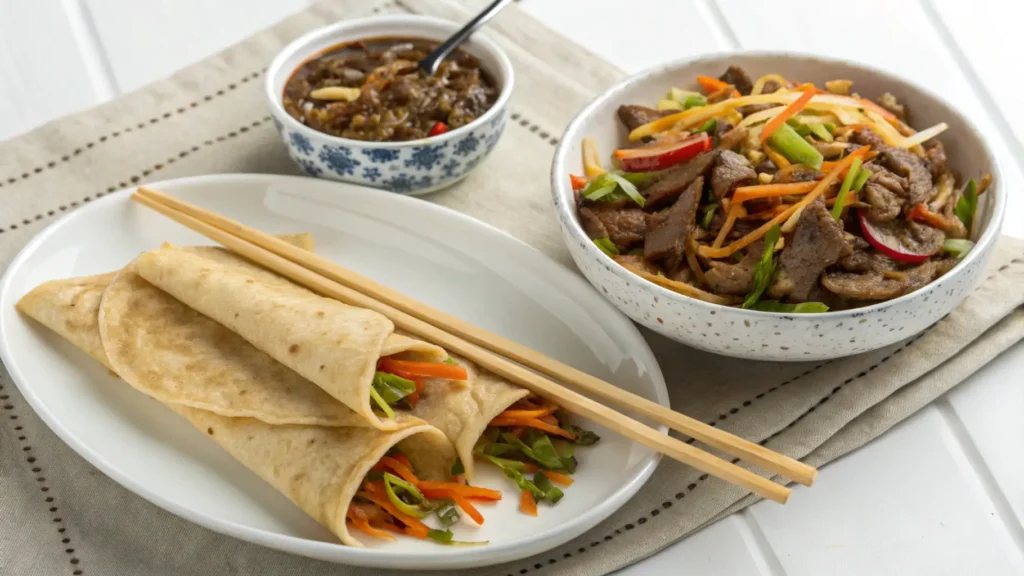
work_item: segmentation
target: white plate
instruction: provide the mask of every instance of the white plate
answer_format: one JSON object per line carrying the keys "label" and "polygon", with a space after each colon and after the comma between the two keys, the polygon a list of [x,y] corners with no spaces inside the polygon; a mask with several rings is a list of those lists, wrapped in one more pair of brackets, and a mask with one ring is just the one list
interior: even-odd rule
{"label": "white plate", "polygon": [[[456,526],[458,540],[490,540],[486,547],[452,548],[406,538],[395,544],[359,549],[342,546],[335,537],[164,406],[136,391],[55,334],[15,312],[16,300],[43,281],[112,271],[166,240],[180,245],[209,244],[206,239],[130,201],[128,190],[109,195],[62,218],[32,240],[13,262],[0,283],[0,356],[25,397],[48,425],[80,455],[123,486],[168,511],[216,531],[265,546],[323,560],[373,567],[445,569],[488,565],[534,555],[569,540],[597,524],[625,503],[652,474],[659,458],[649,450],[589,423],[603,438],[595,447],[581,449],[576,481],[557,506],[542,506],[537,519],[518,513],[515,487],[493,467],[480,466],[479,484],[503,489],[506,497],[496,505],[481,506],[487,522],[481,527]],[[270,233],[310,231],[318,253],[436,307],[529,346],[666,406],[668,398],[662,374],[649,348],[634,326],[580,277],[504,233],[465,216],[430,203],[365,188],[310,179],[261,175],[200,176],[158,183],[152,186]]]}

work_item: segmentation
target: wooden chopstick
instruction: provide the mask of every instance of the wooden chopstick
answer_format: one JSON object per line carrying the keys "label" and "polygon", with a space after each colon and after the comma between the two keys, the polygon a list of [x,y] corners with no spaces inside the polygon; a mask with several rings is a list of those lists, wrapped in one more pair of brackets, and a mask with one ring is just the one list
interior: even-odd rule
{"label": "wooden chopstick", "polygon": [[[463,356],[483,367],[581,416],[603,425],[617,433],[690,466],[779,503],[785,503],[790,493],[789,489],[740,467],[657,431],[610,408],[560,385],[501,356],[360,292],[325,277],[314,271],[214,225],[210,221],[231,221],[221,216],[206,222],[206,217],[213,214],[197,207],[187,205],[191,213],[201,215],[201,219],[161,201],[169,197],[140,189],[132,199],[159,212],[247,258],[316,292],[348,304],[376,311],[389,318],[397,327]],[[188,203],[175,200],[175,205]],[[252,230],[256,236],[264,233]]]}
{"label": "wooden chopstick", "polygon": [[813,467],[636,395],[504,337],[487,331],[459,318],[428,306],[313,253],[299,249],[273,236],[154,190],[140,187],[137,192],[170,206],[314,271],[334,281],[372,297],[398,310],[439,327],[465,340],[527,366],[576,389],[588,392],[602,401],[615,404],[638,415],[649,418],[732,456],[739,458],[807,486],[812,485],[818,471]]}

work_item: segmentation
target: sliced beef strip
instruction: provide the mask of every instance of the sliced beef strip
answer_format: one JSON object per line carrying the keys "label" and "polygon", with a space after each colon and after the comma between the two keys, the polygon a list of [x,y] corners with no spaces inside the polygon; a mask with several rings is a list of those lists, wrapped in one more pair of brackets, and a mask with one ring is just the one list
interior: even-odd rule
{"label": "sliced beef strip", "polygon": [[867,213],[867,217],[874,222],[885,222],[893,220],[900,214],[902,206],[902,199],[889,189],[869,181],[864,188],[864,197],[866,202],[872,206]]}
{"label": "sliced beef strip", "polygon": [[721,150],[711,174],[711,187],[713,196],[720,200],[737,187],[744,185],[751,184],[756,181],[757,175],[745,157],[730,150]]}
{"label": "sliced beef strip", "polygon": [[687,284],[694,282],[695,276],[693,272],[685,262],[680,262],[680,264],[666,275],[667,278],[678,282],[689,283]]}
{"label": "sliced beef strip", "polygon": [[635,105],[623,105],[618,108],[618,116],[627,129],[631,131],[638,127],[648,123],[668,114],[678,112],[678,110],[671,110],[661,111],[651,108]]}
{"label": "sliced beef strip", "polygon": [[778,104],[771,104],[767,103],[765,104],[751,104],[740,107],[736,109],[741,115],[745,117],[766,110],[781,106]]}
{"label": "sliced beef strip", "polygon": [[804,209],[795,229],[779,259],[780,267],[780,281],[785,275],[788,285],[785,291],[790,300],[796,302],[806,301],[812,289],[825,269],[833,264],[850,250],[844,238],[842,227],[831,215],[827,209],[823,198],[820,197]]}
{"label": "sliced beef strip", "polygon": [[679,265],[686,245],[694,228],[698,205],[701,197],[704,177],[696,177],[680,195],[675,204],[656,216],[657,222],[653,225],[644,242],[644,258],[650,261],[662,261],[665,269],[672,270]]}
{"label": "sliced beef strip", "polygon": [[745,140],[749,134],[748,128],[744,127],[737,127],[731,129],[720,137],[719,148],[721,150],[731,150],[735,148]]}
{"label": "sliced beef strip", "polygon": [[925,149],[929,171],[931,172],[933,180],[937,180],[943,173],[947,171],[947,157],[942,142],[935,140],[931,145],[926,147]]}
{"label": "sliced beef strip", "polygon": [[873,234],[880,237],[887,245],[901,246],[911,253],[920,254],[937,254],[941,249],[946,237],[944,231],[920,223],[899,218],[886,222],[876,222],[872,223]]}
{"label": "sliced beef strip", "polygon": [[592,239],[608,238],[608,231],[602,221],[594,211],[587,207],[581,207],[579,211],[581,223],[588,236]]}
{"label": "sliced beef strip", "polygon": [[635,273],[639,272],[643,272],[655,275],[658,271],[657,267],[645,260],[642,255],[634,254],[622,254],[611,258],[625,268]]}
{"label": "sliced beef strip", "polygon": [[644,193],[646,197],[645,208],[649,211],[658,209],[674,201],[694,179],[703,175],[709,170],[719,152],[713,151],[706,151],[686,162],[672,167],[663,172],[645,188]]}
{"label": "sliced beef strip", "polygon": [[778,82],[774,80],[769,80],[764,83],[762,89],[761,94],[771,94],[776,92],[782,88],[782,85]]}
{"label": "sliced beef strip", "polygon": [[714,293],[721,294],[744,295],[751,291],[753,284],[755,268],[763,252],[764,242],[757,242],[748,247],[743,259],[737,263],[729,263],[717,261],[710,262],[710,268],[705,274],[708,285]]}
{"label": "sliced beef strip", "polygon": [[626,252],[643,242],[648,227],[645,212],[635,207],[620,208],[598,204],[591,209],[607,231],[607,236],[620,252]]}
{"label": "sliced beef strip", "polygon": [[803,164],[793,164],[789,166],[778,170],[773,179],[772,183],[788,183],[803,182],[817,180],[822,174],[818,171],[810,167]]}
{"label": "sliced beef strip", "polygon": [[833,293],[850,299],[863,300],[887,300],[902,295],[907,288],[907,281],[903,279],[889,278],[878,272],[870,271],[865,273],[835,272],[829,272],[824,274],[821,279],[821,283],[824,288]]}
{"label": "sliced beef strip", "polygon": [[867,182],[872,182],[878,184],[899,195],[904,196],[909,185],[907,179],[897,175],[885,168],[879,165],[873,164],[867,167],[872,173]]}
{"label": "sliced beef strip", "polygon": [[871,145],[876,150],[880,147],[885,145],[884,140],[872,130],[865,128],[861,128],[861,129],[854,131],[851,140],[856,143],[865,146]]}
{"label": "sliced beef strip", "polygon": [[879,160],[881,164],[898,175],[906,178],[908,182],[906,204],[910,206],[925,202],[931,197],[933,190],[932,178],[931,173],[919,157],[905,149],[883,146],[880,150]]}
{"label": "sliced beef strip", "polygon": [[885,92],[877,99],[877,103],[883,108],[891,113],[904,123],[908,122],[909,112],[907,105],[901,104],[895,96],[889,92]]}
{"label": "sliced beef strip", "polygon": [[753,82],[750,77],[741,66],[731,65],[727,69],[718,79],[734,86],[742,95],[749,95],[753,87]]}

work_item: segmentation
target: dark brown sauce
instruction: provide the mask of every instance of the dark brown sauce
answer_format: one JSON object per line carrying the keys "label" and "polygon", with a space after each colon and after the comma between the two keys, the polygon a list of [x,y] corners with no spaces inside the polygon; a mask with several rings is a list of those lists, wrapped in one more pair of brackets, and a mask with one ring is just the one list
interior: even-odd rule
{"label": "dark brown sauce", "polygon": [[[289,78],[283,91],[283,105],[290,115],[313,129],[339,137],[368,141],[404,141],[425,138],[437,132],[439,121],[448,130],[464,126],[484,114],[496,101],[499,89],[482,69],[478,59],[462,49],[457,49],[442,63],[434,76],[428,77],[417,68],[417,63],[440,43],[432,40],[407,37],[383,37],[345,43],[329,48],[300,65]],[[318,99],[311,96],[314,91],[331,87],[358,89],[358,95],[351,101]]]}

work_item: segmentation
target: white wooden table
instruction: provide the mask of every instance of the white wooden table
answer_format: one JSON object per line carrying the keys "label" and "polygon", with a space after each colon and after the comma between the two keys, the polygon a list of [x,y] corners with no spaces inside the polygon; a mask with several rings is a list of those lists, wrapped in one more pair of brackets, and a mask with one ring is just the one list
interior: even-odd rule
{"label": "white wooden table", "polygon": [[[1024,344],[1019,344],[950,393],[870,445],[824,468],[814,490],[798,489],[786,507],[762,503],[729,518],[620,573],[631,576],[655,574],[869,575],[898,574],[1024,574]],[[861,0],[854,2],[801,0],[522,0],[521,5],[542,21],[629,72],[688,55],[745,48],[802,50],[861,61],[912,79],[945,96],[979,124],[998,154],[1011,195],[1004,233],[1024,238],[1024,80],[1018,61],[1024,50],[1024,35],[1019,28],[1024,6],[1020,0]],[[243,38],[308,4],[305,0],[0,0],[0,139],[14,136],[59,116],[95,105],[153,81]]]}

